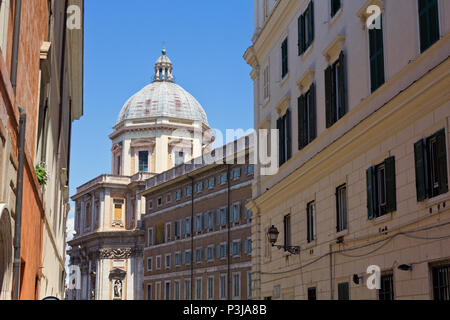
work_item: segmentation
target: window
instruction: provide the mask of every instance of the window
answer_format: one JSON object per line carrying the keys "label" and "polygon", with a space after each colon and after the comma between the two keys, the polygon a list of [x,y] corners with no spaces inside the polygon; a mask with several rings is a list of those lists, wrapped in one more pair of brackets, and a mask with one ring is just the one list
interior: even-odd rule
{"label": "window", "polygon": [[394,290],[393,275],[394,274],[390,273],[381,276],[381,288],[378,292],[378,296],[379,300],[394,300]]}
{"label": "window", "polygon": [[171,196],[169,193],[166,197],[166,203],[170,203],[171,201]]}
{"label": "window", "polygon": [[316,240],[316,210],[315,201],[311,202],[307,205],[307,239],[308,243],[312,242],[312,241]]}
{"label": "window", "polygon": [[227,246],[226,244],[220,244],[219,246],[218,244],[216,251],[217,249],[217,258],[220,259],[226,258]]}
{"label": "window", "polygon": [[263,88],[264,96],[264,100],[268,99],[269,97],[270,92],[269,81],[269,67],[268,65],[264,68],[263,75],[263,80],[264,90]]}
{"label": "window", "polygon": [[161,282],[157,282],[156,284],[155,293],[155,300],[160,300],[161,298]]}
{"label": "window", "polygon": [[119,222],[119,224],[122,220],[122,209],[124,202],[123,200],[116,200],[116,199],[112,202],[114,202],[114,222]]}
{"label": "window", "polygon": [[247,175],[251,175],[254,174],[254,165],[246,165],[245,168],[245,172]]}
{"label": "window", "polygon": [[191,300],[191,280],[189,279],[184,281],[184,294],[185,300]]}
{"label": "window", "polygon": [[291,111],[287,110],[285,115],[281,117],[277,120],[277,128],[279,131],[279,166],[281,166],[290,159],[292,155],[291,138]]}
{"label": "window", "polygon": [[251,300],[252,296],[252,274],[249,270],[249,272],[247,272],[247,299],[250,300]]}
{"label": "window", "polygon": [[230,251],[230,255],[234,257],[236,257],[240,256],[241,252],[241,241],[239,240],[237,241],[235,241],[230,244],[231,249]]}
{"label": "window", "polygon": [[121,173],[121,157],[120,155],[116,157],[116,175],[120,175]]}
{"label": "window", "polygon": [[208,212],[204,214],[204,227],[206,230],[213,229],[214,227],[214,214],[212,212]]}
{"label": "window", "polygon": [[315,86],[316,85],[312,84],[308,92],[298,98],[298,128],[299,126],[298,136],[299,150],[301,150],[305,147],[315,139],[317,135],[316,114],[316,93]]}
{"label": "window", "polygon": [[165,282],[165,300],[170,300],[170,282]]}
{"label": "window", "polygon": [[241,277],[240,273],[235,273],[237,274],[233,274],[232,283],[233,287],[232,288],[233,295],[233,299],[240,299],[241,295]]}
{"label": "window", "polygon": [[347,111],[346,100],[345,66],[344,61],[344,54],[342,51],[338,60],[333,64],[328,67],[325,71],[326,102],[326,127],[329,128],[340,119],[345,116]]}
{"label": "window", "polygon": [[384,63],[384,55],[383,32],[382,14],[376,19],[380,19],[380,24],[381,28],[373,28],[368,30],[369,36],[370,58],[371,85],[371,91],[373,92],[377,90],[380,86],[384,84],[385,80]]}
{"label": "window", "polygon": [[140,151],[139,154],[139,172],[148,172],[148,155],[149,155],[148,151]]}
{"label": "window", "polygon": [[367,170],[367,203],[369,220],[382,216],[382,215],[396,211],[396,181],[395,158],[391,157],[383,161],[385,162]]}
{"label": "window", "polygon": [[207,248],[206,249],[206,258],[209,262],[210,261],[214,260],[214,248],[215,247],[211,246]]}
{"label": "window", "polygon": [[213,300],[214,298],[214,277],[208,277],[207,282],[207,299],[209,300]]}
{"label": "window", "polygon": [[347,194],[346,185],[344,184],[336,189],[336,199],[337,221],[337,232],[339,232],[343,231],[347,229]]}
{"label": "window", "polygon": [[192,186],[189,186],[185,188],[185,196],[187,197],[192,195]]}
{"label": "window", "polygon": [[420,202],[448,192],[447,150],[446,143],[445,130],[443,129],[432,136],[417,142],[414,147],[415,153],[416,188],[417,192],[417,200]]}
{"label": "window", "polygon": [[227,173],[225,173],[221,175],[218,178],[218,184],[223,185],[227,182]]}
{"label": "window", "polygon": [[181,265],[180,257],[181,253],[180,252],[176,252],[174,255],[174,264],[176,267]]}
{"label": "window", "polygon": [[175,199],[176,201],[180,201],[181,200],[182,192],[181,190],[177,190],[175,193]]}
{"label": "window", "polygon": [[340,10],[341,6],[341,0],[331,0],[331,17],[334,17],[339,10]]}
{"label": "window", "polygon": [[220,276],[219,291],[220,295],[220,299],[227,299],[227,275],[225,274],[221,274]]}
{"label": "window", "polygon": [[224,208],[222,208],[217,210],[217,225],[221,227],[225,227],[227,224],[226,213],[226,209]]}
{"label": "window", "polygon": [[298,50],[300,56],[309,48],[312,43],[314,39],[314,4],[312,0],[308,6],[304,13],[298,18]]}
{"label": "window", "polygon": [[148,209],[151,210],[153,209],[153,202],[151,199],[148,203]]}
{"label": "window", "polygon": [[174,227],[175,231],[174,229],[175,237],[176,239],[180,239],[181,233],[181,222],[179,221],[175,221],[174,223]]}
{"label": "window", "polygon": [[230,206],[230,214],[229,219],[230,223],[238,224],[240,221],[240,208],[240,203],[237,203]]}
{"label": "window", "polygon": [[446,301],[450,301],[450,265],[444,265],[440,266],[432,267],[433,294],[434,300]]}
{"label": "window", "polygon": [[232,173],[233,177],[233,180],[238,180],[240,178],[241,174],[241,168],[237,168],[235,169],[234,169]]}
{"label": "window", "polygon": [[180,283],[179,281],[175,281],[174,284],[174,300],[180,300]]}
{"label": "window", "polygon": [[437,41],[440,39],[439,23],[438,0],[418,0],[419,4],[419,16],[420,38],[421,52],[424,52],[426,50]]}
{"label": "window", "polygon": [[151,257],[147,259],[147,271],[152,271],[153,265],[153,258]]}
{"label": "window", "polygon": [[161,256],[157,256],[156,259],[156,270],[161,270]]}
{"label": "window", "polygon": [[203,182],[199,182],[197,185],[197,193],[204,191],[203,190]]}
{"label": "window", "polygon": [[147,300],[152,300],[152,284],[148,284],[147,287]]}
{"label": "window", "polygon": [[253,215],[252,211],[247,209],[246,205],[250,202],[250,200],[246,200],[244,207],[244,218],[248,221],[246,222],[251,222],[251,219]]}
{"label": "window", "polygon": [[251,238],[249,238],[244,241],[244,253],[248,255],[251,255],[252,251],[252,242]]}
{"label": "window", "polygon": [[157,200],[157,206],[160,207],[162,206],[162,197],[159,197]]}
{"label": "window", "polygon": [[195,255],[195,262],[200,263],[202,260],[202,251],[204,251],[200,248],[198,248],[197,250],[196,248]]}
{"label": "window", "polygon": [[191,218],[185,218],[187,219],[183,220],[182,231],[182,235],[187,235],[188,237],[191,233]]}
{"label": "window", "polygon": [[281,46],[281,53],[282,61],[281,59],[282,69],[282,73],[281,77],[282,79],[287,75],[288,71],[288,38],[286,38],[283,42]]}
{"label": "window", "polygon": [[338,300],[349,300],[349,283],[347,282],[343,283],[339,283],[338,286]]}
{"label": "window", "polygon": [[190,265],[191,263],[192,254],[190,250],[186,251],[185,250],[183,257],[183,264],[186,265]]}
{"label": "window", "polygon": [[185,157],[184,152],[175,152],[175,166],[177,166],[182,165],[185,161]]}
{"label": "window", "polygon": [[165,257],[165,267],[166,269],[170,269],[171,265],[171,256],[172,255],[168,254]]}
{"label": "window", "polygon": [[287,251],[287,249],[290,245],[291,247],[291,217],[290,215],[286,215],[283,220],[284,232],[284,250]]}
{"label": "window", "polygon": [[171,241],[171,223],[166,223],[165,228],[165,242],[167,243]]}
{"label": "window", "polygon": [[215,181],[214,177],[212,177],[209,179],[208,188],[209,189],[213,189],[214,187]]}
{"label": "window", "polygon": [[201,233],[202,227],[202,216],[201,214],[194,217],[194,232]]}
{"label": "window", "polygon": [[202,278],[197,278],[196,281],[196,299],[198,300],[202,300]]}
{"label": "window", "polygon": [[316,293],[316,288],[314,287],[310,287],[312,288],[308,288],[308,300],[312,301],[317,300]]}

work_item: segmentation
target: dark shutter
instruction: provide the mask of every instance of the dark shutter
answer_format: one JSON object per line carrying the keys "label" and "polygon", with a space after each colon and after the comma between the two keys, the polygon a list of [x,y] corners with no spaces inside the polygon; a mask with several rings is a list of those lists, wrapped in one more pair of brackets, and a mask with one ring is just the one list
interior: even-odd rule
{"label": "dark shutter", "polygon": [[311,242],[311,229],[310,224],[311,226],[310,211],[310,204],[308,204],[307,207],[307,239],[308,243]]}
{"label": "dark shutter", "polygon": [[347,108],[346,107],[346,80],[345,82],[346,77],[345,70],[346,70],[345,61],[345,57],[343,52],[341,52],[339,58],[339,69],[337,70],[339,79],[339,97],[340,101],[338,102],[339,104],[339,118],[342,118],[346,113]]}
{"label": "dark shutter", "polygon": [[338,300],[349,300],[349,283],[339,283],[338,286]]}
{"label": "dark shutter", "polygon": [[291,136],[292,138],[292,133],[291,126],[292,128],[291,122],[292,124],[291,117],[291,111],[288,109],[285,116],[286,118],[286,152],[286,161],[290,159],[292,155],[292,141]]}
{"label": "dark shutter", "polygon": [[306,30],[305,26],[306,23],[304,14],[300,17],[301,23],[301,52],[302,54],[305,52],[306,48]]}
{"label": "dark shutter", "polygon": [[419,203],[427,198],[426,185],[426,178],[425,174],[426,170],[425,161],[425,145],[424,140],[419,140],[414,146],[415,162],[416,184],[417,199]]}
{"label": "dark shutter", "polygon": [[278,149],[279,155],[279,165],[280,167],[283,163],[283,151],[282,153],[283,147],[283,137],[282,122],[282,118],[279,118],[277,121],[277,129],[279,133],[279,138],[278,145],[279,151]]}
{"label": "dark shutter", "polygon": [[314,2],[315,1],[311,0],[309,7],[310,14],[310,18],[308,22],[309,24],[309,42],[308,46],[313,42],[314,38]]}
{"label": "dark shutter", "polygon": [[309,131],[310,129],[309,136],[309,143],[313,141],[316,138],[317,134],[317,127],[316,122],[317,124],[316,117],[316,88],[314,83],[313,83],[310,88],[310,98],[309,107]]}
{"label": "dark shutter", "polygon": [[370,220],[374,219],[375,216],[374,211],[374,167],[370,167],[366,172],[367,194],[367,199],[368,219]]}
{"label": "dark shutter", "polygon": [[436,134],[437,152],[437,158],[436,160],[438,171],[439,195],[448,192],[448,177],[447,164],[446,145],[445,130],[442,130]]}
{"label": "dark shutter", "polygon": [[332,66],[329,66],[325,71],[325,79],[326,109],[326,128],[330,128],[331,127],[333,123],[332,118],[333,120],[332,109]]}
{"label": "dark shutter", "polygon": [[305,95],[303,95],[298,98],[298,144],[299,150],[301,150],[305,147],[306,135],[305,121],[306,119],[306,102]]}
{"label": "dark shutter", "polygon": [[395,161],[395,157],[391,157],[385,160],[386,188],[386,211],[387,213],[396,211],[397,210],[396,203],[396,178]]}
{"label": "dark shutter", "polygon": [[303,19],[303,15],[300,15],[298,19],[298,54],[300,55],[302,54],[304,50],[303,49],[303,24],[302,26]]}

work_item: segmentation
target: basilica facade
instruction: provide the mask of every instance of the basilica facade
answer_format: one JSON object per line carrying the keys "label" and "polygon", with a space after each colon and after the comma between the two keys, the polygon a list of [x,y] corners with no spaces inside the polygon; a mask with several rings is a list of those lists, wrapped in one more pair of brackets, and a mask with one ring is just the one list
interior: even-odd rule
{"label": "basilica facade", "polygon": [[141,215],[145,214],[146,207],[145,200],[140,194],[146,187],[146,180],[202,155],[210,149],[210,145],[213,141],[205,111],[195,98],[174,82],[172,63],[164,49],[161,56],[156,62],[153,82],[131,97],[123,106],[113,132],[109,137],[112,142],[112,172],[98,177],[77,188],[77,192],[72,198],[76,205],[74,238],[69,243],[70,265],[80,270],[81,280],[78,289],[70,290],[67,298],[81,300],[136,300],[143,299],[143,268],[144,229],[141,222]]}

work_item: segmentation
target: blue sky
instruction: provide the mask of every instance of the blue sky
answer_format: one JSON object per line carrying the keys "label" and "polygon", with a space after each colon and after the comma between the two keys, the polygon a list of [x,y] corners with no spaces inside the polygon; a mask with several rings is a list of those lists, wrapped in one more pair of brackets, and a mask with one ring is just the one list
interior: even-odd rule
{"label": "blue sky", "polygon": [[[111,143],[108,137],[123,105],[127,99],[152,81],[154,63],[161,54],[162,45],[165,43],[168,55],[174,64],[175,81],[194,96],[205,109],[211,127],[221,130],[239,128],[246,130],[253,127],[253,93],[252,82],[249,74],[251,70],[242,57],[251,42],[253,31],[253,0],[166,0],[162,1],[150,0],[133,0],[129,1],[109,0],[90,0],[85,2],[84,106],[84,116],[73,124],[72,137],[70,186],[70,196],[75,193],[76,187],[104,173],[110,173],[111,161],[110,151]],[[73,209],[69,217],[73,219]],[[69,227],[73,221],[69,221]]]}

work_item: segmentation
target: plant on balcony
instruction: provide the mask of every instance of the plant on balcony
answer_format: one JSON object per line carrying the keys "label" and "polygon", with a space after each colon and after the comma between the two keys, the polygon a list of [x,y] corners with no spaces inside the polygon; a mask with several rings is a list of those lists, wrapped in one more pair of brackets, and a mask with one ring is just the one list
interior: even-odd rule
{"label": "plant on balcony", "polygon": [[37,164],[35,168],[37,179],[39,183],[41,186],[45,186],[46,185],[49,178],[49,175],[46,168],[46,164],[44,162],[40,162],[42,163]]}

